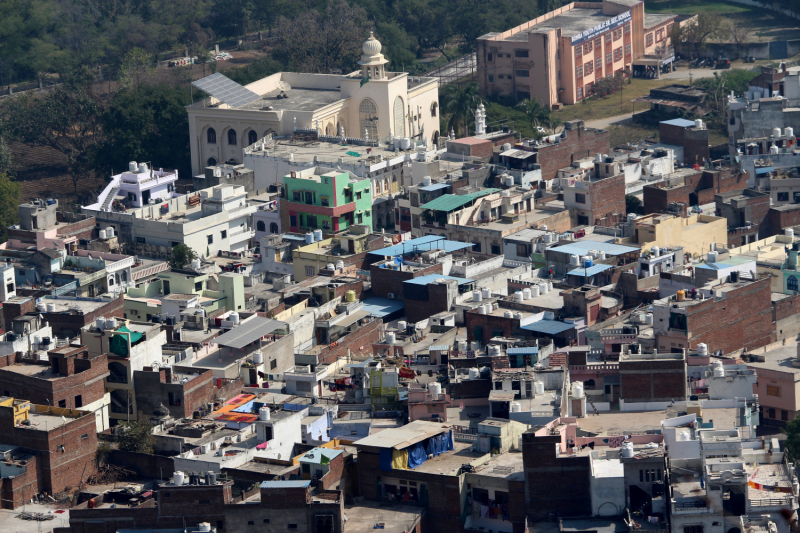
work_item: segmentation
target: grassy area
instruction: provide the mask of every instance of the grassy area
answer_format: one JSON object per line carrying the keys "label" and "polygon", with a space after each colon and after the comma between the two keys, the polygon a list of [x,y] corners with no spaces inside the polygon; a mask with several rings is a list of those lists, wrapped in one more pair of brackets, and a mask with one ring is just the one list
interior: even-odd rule
{"label": "grassy area", "polygon": [[[693,15],[703,12],[710,13],[732,20],[746,20],[752,29],[747,41],[756,42],[765,42],[774,40],[795,39],[800,38],[800,21],[769,10],[761,6],[748,6],[722,0],[647,0],[646,5],[646,13],[669,13]],[[776,8],[781,2],[775,2]]]}
{"label": "grassy area", "polygon": [[610,133],[610,145],[612,148],[623,145],[627,143],[635,143],[645,139],[658,141],[659,137],[658,127],[652,128],[633,123],[629,120],[623,123],[611,125],[607,128]]}

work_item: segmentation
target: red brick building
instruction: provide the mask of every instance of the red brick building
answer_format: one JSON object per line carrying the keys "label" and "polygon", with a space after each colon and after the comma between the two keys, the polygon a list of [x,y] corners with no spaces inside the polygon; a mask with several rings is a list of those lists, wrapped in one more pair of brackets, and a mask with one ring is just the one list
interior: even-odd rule
{"label": "red brick building", "polygon": [[619,358],[620,398],[626,402],[653,402],[677,400],[685,400],[687,395],[686,378],[686,355],[682,352],[671,352],[643,353],[640,345],[635,344],[624,346]]}
{"label": "red brick building", "polygon": [[688,168],[680,170],[672,175],[665,181],[645,186],[643,190],[643,206],[645,214],[660,213],[667,211],[671,202],[683,203],[691,206],[711,203],[715,201],[715,195],[735,191],[741,191],[747,188],[748,173],[739,171],[732,167],[718,169],[695,170]]}
{"label": "red brick building", "polygon": [[560,139],[556,143],[540,142],[538,145],[522,149],[531,151],[536,154],[534,163],[541,165],[542,180],[549,181],[556,177],[558,170],[569,166],[576,160],[592,156],[598,153],[610,153],[610,131],[591,128],[586,128],[583,120],[574,120],[566,122]]}
{"label": "red brick building", "polygon": [[749,189],[715,195],[716,210],[718,215],[727,219],[728,227],[728,247],[738,247],[756,241],[767,236],[761,233],[769,233],[768,215],[770,210],[770,194]]}
{"label": "red brick building", "polygon": [[194,411],[212,401],[219,391],[215,387],[211,370],[183,368],[179,374],[169,367],[154,370],[149,366],[140,371],[134,371],[134,376],[137,416],[137,420],[149,420],[153,415],[155,410],[162,405],[166,407],[173,418],[192,418]]}

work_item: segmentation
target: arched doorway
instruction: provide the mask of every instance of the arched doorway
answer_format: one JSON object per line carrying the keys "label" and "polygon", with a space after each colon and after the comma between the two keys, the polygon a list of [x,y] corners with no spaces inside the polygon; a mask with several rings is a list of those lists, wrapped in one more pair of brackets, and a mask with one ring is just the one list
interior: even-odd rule
{"label": "arched doorway", "polygon": [[207,166],[215,166],[217,165],[217,161],[214,157],[210,157],[207,161]]}
{"label": "arched doorway", "polygon": [[371,99],[366,98],[359,104],[359,126],[360,126],[357,138],[363,138],[368,135],[370,139],[378,139],[378,130],[377,126],[378,119],[377,106]]}
{"label": "arched doorway", "polygon": [[723,494],[723,510],[733,516],[743,516],[746,512],[746,497],[743,488],[736,486],[725,487]]}
{"label": "arched doorway", "polygon": [[273,222],[271,223],[270,224],[270,233],[275,234],[279,233],[278,223]]}
{"label": "arched doorway", "polygon": [[248,133],[248,144],[251,145],[257,142],[258,139],[257,134],[254,130],[250,130]]}
{"label": "arched doorway", "polygon": [[404,104],[402,99],[399,95],[395,98],[393,114],[394,112],[394,130],[395,136],[400,137],[405,137],[405,129]]}
{"label": "arched doorway", "polygon": [[432,141],[433,146],[438,146],[439,138],[439,131],[438,130],[433,132]]}
{"label": "arched doorway", "polygon": [[266,230],[266,225],[264,221],[259,220],[257,223],[257,231],[261,232],[265,232]]}

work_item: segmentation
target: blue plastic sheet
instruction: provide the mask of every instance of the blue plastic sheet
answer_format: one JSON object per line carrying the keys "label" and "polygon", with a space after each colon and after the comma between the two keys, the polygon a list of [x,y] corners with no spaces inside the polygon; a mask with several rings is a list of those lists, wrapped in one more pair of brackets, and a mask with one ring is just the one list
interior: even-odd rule
{"label": "blue plastic sheet", "polygon": [[408,448],[408,467],[412,469],[417,467],[424,463],[427,459],[427,456],[425,448],[421,442],[415,444]]}
{"label": "blue plastic sheet", "polygon": [[388,448],[381,448],[380,453],[379,466],[382,471],[388,472],[392,471],[392,449]]}
{"label": "blue plastic sheet", "polygon": [[447,444],[447,448],[450,452],[454,450],[453,439],[452,431],[451,431],[446,434]]}
{"label": "blue plastic sheet", "polygon": [[442,434],[430,438],[428,441],[427,450],[429,455],[437,456],[453,448],[449,448],[449,439],[448,434]]}

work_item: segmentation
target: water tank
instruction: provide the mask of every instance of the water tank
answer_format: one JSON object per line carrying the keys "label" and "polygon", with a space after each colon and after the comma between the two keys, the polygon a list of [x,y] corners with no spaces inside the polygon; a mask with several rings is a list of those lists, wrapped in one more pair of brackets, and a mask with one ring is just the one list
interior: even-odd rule
{"label": "water tank", "polygon": [[198,259],[192,259],[191,262],[191,268],[195,270],[199,270],[201,266],[201,261]]}
{"label": "water tank", "polygon": [[148,170],[147,164],[143,162],[141,163],[139,163],[138,168],[139,173],[146,173]]}
{"label": "water tank", "polygon": [[482,295],[481,291],[478,290],[473,292],[473,302],[481,302],[482,300]]}
{"label": "water tank", "polygon": [[239,315],[236,311],[232,311],[228,316],[228,320],[232,322],[234,325],[238,325],[240,319]]}
{"label": "water tank", "polygon": [[97,329],[101,330],[105,329],[105,318],[103,317],[97,317],[95,321],[95,325]]}
{"label": "water tank", "polygon": [[599,257],[599,252],[596,250],[591,250],[590,249],[589,254],[592,258],[593,259],[595,259]]}
{"label": "water tank", "polygon": [[790,239],[793,239],[794,235],[794,231],[793,228],[786,228],[785,231],[785,236]]}
{"label": "water tank", "polygon": [[605,260],[606,258],[606,252],[604,251],[600,251],[599,254],[599,259],[601,260]]}
{"label": "water tank", "polygon": [[682,289],[677,291],[676,296],[677,301],[684,301],[685,299],[685,291]]}
{"label": "water tank", "polygon": [[206,481],[207,485],[216,485],[216,473],[213,471],[208,471],[206,474]]}
{"label": "water tank", "polygon": [[716,361],[713,365],[713,371],[714,377],[718,378],[725,377],[725,371],[724,369],[721,361]]}
{"label": "water tank", "polygon": [[407,322],[405,321],[398,321],[397,324],[397,328],[399,332],[405,332],[407,329]]}
{"label": "water tank", "polygon": [[[45,304],[41,303],[37,303],[36,305],[36,309],[39,311],[43,312],[47,310],[47,308]],[[51,303],[50,305],[52,305]]]}
{"label": "water tank", "polygon": [[255,351],[252,356],[252,362],[257,365],[263,364],[264,360],[263,353],[260,351]]}
{"label": "water tank", "polygon": [[648,325],[652,325],[654,324],[653,315],[652,313],[646,313],[645,316],[645,324]]}
{"label": "water tank", "polygon": [[472,341],[470,344],[470,350],[474,351],[478,351],[480,348],[480,342],[478,341]]}
{"label": "water tank", "polygon": [[130,161],[129,164],[129,172],[134,172],[134,173],[138,171],[138,165],[136,161]]}
{"label": "water tank", "polygon": [[396,340],[396,337],[395,332],[389,331],[387,331],[385,337],[385,343],[388,344],[394,344]]}
{"label": "water tank", "polygon": [[641,313],[638,315],[638,319],[639,323],[644,324],[646,324],[646,313]]}
{"label": "water tank", "polygon": [[336,268],[337,270],[341,270],[344,269],[344,263],[342,260],[338,260],[336,264]]}
{"label": "water tank", "polygon": [[583,383],[581,382],[577,382],[577,381],[572,383],[572,397],[575,398],[583,398],[584,394]]}
{"label": "water tank", "polygon": [[784,130],[784,136],[787,137],[794,137],[793,132],[793,128],[791,127],[786,127]]}
{"label": "water tank", "polygon": [[198,524],[198,532],[203,533],[207,533],[211,531],[211,527],[209,522],[203,522]]}
{"label": "water tank", "polygon": [[480,377],[480,372],[478,368],[469,368],[468,372],[469,374],[469,379],[473,380],[475,379],[479,379]]}
{"label": "water tank", "polygon": [[595,161],[593,162],[602,163],[603,156],[604,155],[600,153],[596,153],[594,160]]}
{"label": "water tank", "polygon": [[[185,474],[181,471],[174,471],[173,473],[173,477],[172,481],[174,485],[179,485],[177,486],[183,485],[185,478]],[[135,163],[131,163],[134,164],[135,166]]]}
{"label": "water tank", "polygon": [[442,387],[440,383],[436,382],[429,382],[427,386],[429,392],[433,397],[438,399],[442,391]]}
{"label": "water tank", "polygon": [[113,330],[117,327],[117,322],[116,318],[112,317],[109,318],[105,320],[105,328]]}
{"label": "water tank", "polygon": [[323,235],[322,230],[318,229],[314,229],[316,230],[313,230],[314,241],[320,241],[323,239]]}
{"label": "water tank", "polygon": [[523,315],[521,313],[517,312],[515,312],[513,318],[516,320],[521,320],[523,319]]}
{"label": "water tank", "polygon": [[695,122],[695,128],[700,129],[704,128],[703,127],[703,121],[700,119],[696,119]]}
{"label": "water tank", "polygon": [[489,345],[488,348],[488,355],[491,357],[496,357],[501,355],[501,349],[499,345]]}
{"label": "water tank", "polygon": [[548,231],[548,226],[543,224],[539,226],[539,229],[542,231]]}
{"label": "water tank", "polygon": [[534,384],[534,391],[536,395],[540,395],[544,394],[544,383],[541,381],[536,381]]}
{"label": "water tank", "polygon": [[540,290],[540,294],[546,294],[549,292],[550,288],[550,286],[546,283],[541,283],[539,286]]}
{"label": "water tank", "polygon": [[262,421],[269,421],[270,419],[270,415],[271,415],[269,407],[264,406],[259,409],[259,419]]}
{"label": "water tank", "polygon": [[355,291],[351,290],[349,290],[345,292],[346,302],[355,302],[356,300],[356,295]]}
{"label": "water tank", "polygon": [[41,338],[39,335],[35,335],[33,341],[34,344],[37,345],[41,344]]}
{"label": "water tank", "polygon": [[580,263],[580,259],[577,255],[571,254],[569,258],[569,262],[570,266],[574,267],[578,267]]}
{"label": "water tank", "polygon": [[51,303],[47,303],[49,304],[46,304],[46,310],[48,313],[52,313],[55,312],[56,309],[55,304]]}
{"label": "water tank", "polygon": [[508,176],[504,176],[504,185],[508,187],[510,187],[514,185],[514,177],[509,175]]}
{"label": "water tank", "polygon": [[769,150],[769,153],[772,154],[777,154],[779,153],[779,149],[777,146],[773,145],[772,145]]}
{"label": "water tank", "polygon": [[697,355],[700,356],[708,356],[708,348],[707,344],[703,343],[699,343],[697,346]]}
{"label": "water tank", "polygon": [[554,320],[555,318],[555,313],[552,311],[545,311],[543,314],[543,319],[546,320]]}
{"label": "water tank", "polygon": [[401,144],[401,149],[406,150],[410,149],[411,145],[411,139],[407,137],[406,137],[402,139]]}
{"label": "water tank", "polygon": [[660,249],[658,246],[654,246],[650,248],[652,255],[655,257],[659,257],[660,255],[661,250]]}
{"label": "water tank", "polygon": [[484,299],[487,299],[491,297],[491,290],[488,288],[482,288],[481,291],[482,295]]}
{"label": "water tank", "polygon": [[114,231],[115,231],[113,227],[108,227],[107,226],[106,231],[107,238],[113,238],[114,236]]}
{"label": "water tank", "polygon": [[530,288],[524,288],[522,291],[524,300],[530,300],[532,296],[532,294]]}
{"label": "water tank", "polygon": [[314,242],[314,238],[313,233],[309,232],[307,233],[305,233],[305,242],[306,244],[310,244]]}
{"label": "water tank", "polygon": [[777,127],[773,128],[773,134],[772,132],[773,137],[781,137],[781,129]]}
{"label": "water tank", "polygon": [[689,430],[684,429],[676,432],[676,440],[679,441],[689,441],[691,440],[691,436]]}
{"label": "water tank", "polygon": [[629,213],[627,217],[629,223],[633,223],[633,222],[637,217],[637,215],[633,213]]}
{"label": "water tank", "polygon": [[432,181],[430,176],[424,176],[422,181],[422,185],[427,187],[431,185]]}
{"label": "water tank", "polygon": [[518,402],[512,402],[511,405],[511,412],[521,412],[521,404]]}
{"label": "water tank", "polygon": [[466,352],[468,348],[468,342],[464,340],[459,340],[458,343],[458,348],[459,352]]}
{"label": "water tank", "polygon": [[623,458],[631,458],[634,456],[634,452],[633,443],[629,441],[622,443],[620,455]]}
{"label": "water tank", "polygon": [[540,294],[540,287],[537,285],[532,285],[530,291],[531,289],[531,298],[537,298]]}
{"label": "water tank", "polygon": [[510,191],[506,190],[502,190],[500,194],[501,197],[510,197],[511,194]]}
{"label": "water tank", "polygon": [[712,263],[716,262],[718,254],[718,252],[714,251],[709,251],[707,255],[707,262]]}
{"label": "water tank", "polygon": [[102,229],[99,232],[99,237],[102,241],[103,240],[107,239],[107,234],[106,230]]}
{"label": "water tank", "polygon": [[553,242],[553,238],[554,238],[553,234],[548,232],[543,235],[543,242],[545,243],[549,243]]}
{"label": "water tank", "polygon": [[523,293],[520,291],[516,291],[513,296],[513,301],[516,302],[521,302],[524,300],[523,297]]}
{"label": "water tank", "polygon": [[505,311],[504,313],[504,317],[507,318],[513,318],[513,312],[511,311]]}
{"label": "water tank", "polygon": [[593,260],[587,256],[583,260],[582,268],[589,268],[593,266]]}
{"label": "water tank", "polygon": [[486,309],[484,305],[479,305],[477,308],[478,315],[479,314],[483,315],[487,314],[486,311]]}

